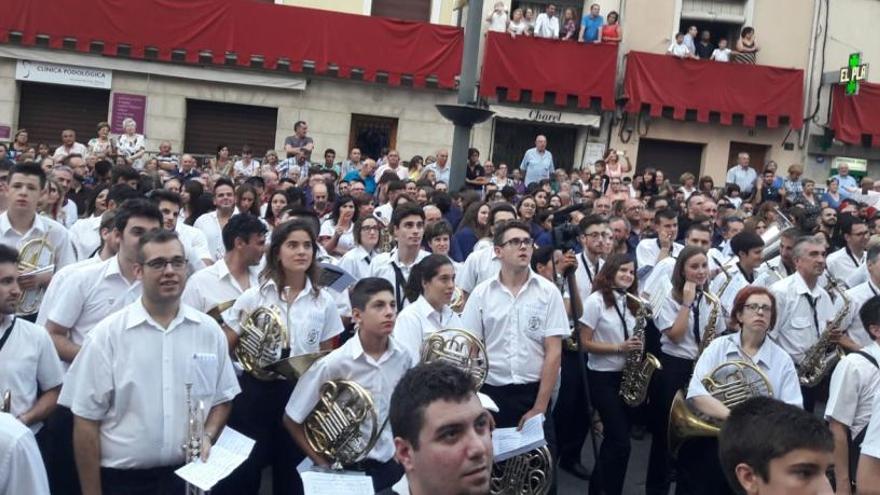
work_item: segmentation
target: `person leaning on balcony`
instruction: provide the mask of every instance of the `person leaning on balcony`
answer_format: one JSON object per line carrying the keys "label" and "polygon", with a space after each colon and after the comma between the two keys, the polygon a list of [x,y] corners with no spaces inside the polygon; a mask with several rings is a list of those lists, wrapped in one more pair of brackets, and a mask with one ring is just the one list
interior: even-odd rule
{"label": "person leaning on balcony", "polygon": [[607,23],[602,28],[600,34],[601,35],[600,40],[604,43],[619,44],[622,39],[622,29],[619,23],[619,14],[615,11],[610,11],[607,16]]}
{"label": "person leaning on balcony", "polygon": [[546,11],[538,15],[535,23],[534,32],[534,36],[537,37],[549,39],[558,39],[560,30],[559,19],[556,15],[556,5],[551,3],[547,7]]}
{"label": "person leaning on balcony", "polygon": [[728,42],[726,38],[720,38],[718,42],[718,46],[712,53],[710,58],[714,61],[719,62],[729,62],[731,56],[732,50],[728,46]]}
{"label": "person leaning on balcony", "polygon": [[517,36],[522,35],[528,36],[530,34],[529,29],[529,25],[524,18],[522,8],[518,8],[513,11],[511,20],[506,31],[514,38]]}
{"label": "person leaning on balcony", "polygon": [[751,27],[744,27],[741,32],[741,36],[737,43],[733,58],[733,63],[752,64],[756,64],[756,56],[759,49],[755,39],[755,30]]}
{"label": "person leaning on balcony", "polygon": [[509,21],[508,13],[505,8],[504,2],[499,1],[494,4],[494,10],[487,16],[486,21],[489,25],[489,31],[506,33]]}
{"label": "person leaning on balcony", "polygon": [[578,27],[575,18],[574,10],[571,8],[566,8],[564,12],[562,31],[560,36],[562,40],[575,40],[578,32]]}
{"label": "person leaning on balcony", "polygon": [[696,55],[685,45],[684,41],[685,35],[679,31],[675,36],[675,40],[672,42],[667,50],[667,54],[678,58],[687,59],[697,59]]}
{"label": "person leaning on balcony", "polygon": [[597,43],[601,42],[601,30],[604,22],[603,18],[600,14],[599,16],[600,8],[599,4],[595,3],[590,6],[590,14],[583,16],[581,23],[581,32],[579,37],[579,41],[587,43]]}

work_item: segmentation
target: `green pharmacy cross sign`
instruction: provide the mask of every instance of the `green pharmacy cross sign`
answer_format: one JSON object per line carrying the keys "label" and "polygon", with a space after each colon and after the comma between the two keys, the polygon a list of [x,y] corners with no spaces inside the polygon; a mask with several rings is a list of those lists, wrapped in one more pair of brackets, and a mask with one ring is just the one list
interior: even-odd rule
{"label": "green pharmacy cross sign", "polygon": [[858,95],[860,82],[867,79],[867,75],[868,65],[862,63],[861,57],[861,53],[850,53],[847,67],[841,68],[840,71],[839,83],[845,86],[845,93],[847,96]]}

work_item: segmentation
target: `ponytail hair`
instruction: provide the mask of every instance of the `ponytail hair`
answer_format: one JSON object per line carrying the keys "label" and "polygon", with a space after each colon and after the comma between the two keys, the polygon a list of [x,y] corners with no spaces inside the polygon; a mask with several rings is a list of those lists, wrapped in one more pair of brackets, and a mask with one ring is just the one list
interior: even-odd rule
{"label": "ponytail hair", "polygon": [[447,265],[452,265],[452,261],[446,255],[433,254],[426,257],[414,266],[404,289],[404,295],[409,302],[415,302],[423,293],[423,283],[432,279],[438,274],[440,268]]}

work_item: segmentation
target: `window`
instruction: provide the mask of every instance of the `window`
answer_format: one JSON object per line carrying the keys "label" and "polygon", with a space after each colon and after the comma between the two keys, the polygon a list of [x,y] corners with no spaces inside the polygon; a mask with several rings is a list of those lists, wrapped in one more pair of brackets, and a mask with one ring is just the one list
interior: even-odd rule
{"label": "window", "polygon": [[713,44],[717,45],[719,39],[724,38],[728,40],[728,47],[733,48],[740,35],[742,28],[750,23],[753,0],[682,0],[682,5],[678,30],[685,34],[690,26],[697,26],[699,32],[707,31],[711,32],[711,40]]}
{"label": "window", "polygon": [[77,141],[84,144],[97,135],[96,124],[108,120],[110,91],[106,90],[62,85],[21,82],[21,89],[18,127],[27,129],[30,143],[47,143],[52,151],[61,144],[61,131],[71,127],[76,133]]}
{"label": "window", "polygon": [[636,168],[637,175],[646,168],[651,167],[663,171],[667,180],[673,184],[678,184],[683,173],[690,172],[698,176],[701,169],[702,158],[704,145],[700,143],[692,143],[676,141],[640,138]]}
{"label": "window", "polygon": [[[562,21],[566,8],[571,8],[574,12],[574,17],[577,22],[579,33],[581,19],[583,14],[584,4],[584,0],[563,0],[559,1],[553,0],[525,0],[521,1],[516,1],[512,2],[512,7],[509,13],[512,19],[512,12],[517,8],[521,8],[524,14],[529,7],[534,11],[534,20],[541,13],[546,11],[548,5],[552,3],[556,6],[556,15],[560,21],[560,29],[562,29]],[[596,3],[596,2],[590,0],[589,4]],[[600,13],[604,16],[607,12]],[[494,5],[494,1],[488,2]]]}
{"label": "window", "polygon": [[557,125],[541,123],[535,123],[495,118],[492,152],[492,160],[494,164],[507,163],[509,171],[520,166],[525,152],[534,146],[536,135],[545,135],[547,140],[547,148],[552,153],[555,167],[559,169],[571,170],[574,162],[575,146],[577,139],[577,126],[569,125]]}
{"label": "window", "polygon": [[231,155],[238,155],[245,143],[253,147],[255,157],[261,157],[267,150],[275,149],[275,138],[277,119],[277,109],[275,108],[187,99],[187,107],[185,131],[185,149],[188,153],[215,155],[218,145],[222,144],[228,147]]}
{"label": "window", "polygon": [[372,0],[371,9],[371,15],[408,20],[421,21],[429,22],[431,15],[431,0]]}
{"label": "window", "polygon": [[393,149],[397,146],[396,138],[398,123],[398,119],[394,118],[378,117],[364,115],[352,114],[349,141],[349,150],[355,147],[359,148],[364,156],[377,160],[384,148]]}

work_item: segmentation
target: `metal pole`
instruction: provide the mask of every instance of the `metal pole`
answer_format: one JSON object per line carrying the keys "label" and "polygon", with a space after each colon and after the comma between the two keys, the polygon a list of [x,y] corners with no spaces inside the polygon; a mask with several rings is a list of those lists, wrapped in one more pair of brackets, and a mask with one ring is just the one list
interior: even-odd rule
{"label": "metal pole", "polygon": [[[483,7],[483,0],[470,0],[467,7],[467,17],[464,34],[464,42],[462,62],[462,68],[459,81],[458,103],[462,105],[474,105],[476,101],[476,80]],[[450,166],[450,178],[449,191],[458,191],[463,187],[466,173],[467,151],[469,147],[472,125],[460,125],[456,124],[454,132]]]}

